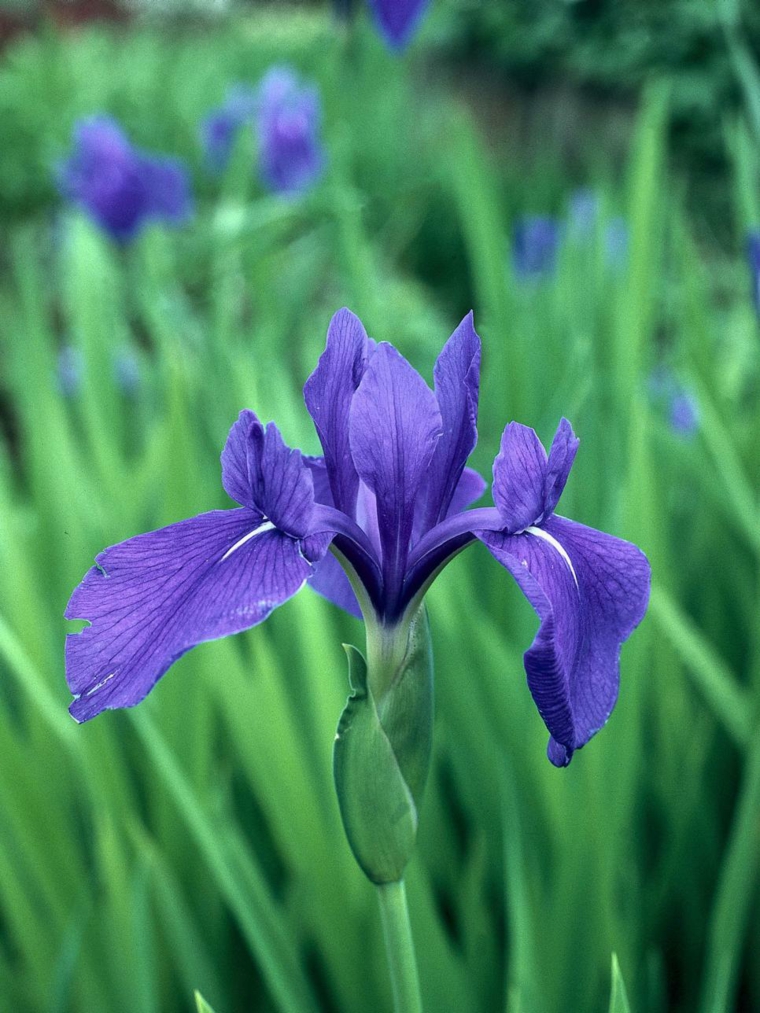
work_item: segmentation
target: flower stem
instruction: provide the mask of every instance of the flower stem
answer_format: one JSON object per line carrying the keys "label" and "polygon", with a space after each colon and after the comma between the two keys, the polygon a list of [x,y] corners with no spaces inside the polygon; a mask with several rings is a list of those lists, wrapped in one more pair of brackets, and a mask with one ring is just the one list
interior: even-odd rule
{"label": "flower stem", "polygon": [[391,974],[395,1013],[422,1013],[422,1005],[418,975],[404,882],[402,880],[395,882],[377,885],[385,944]]}

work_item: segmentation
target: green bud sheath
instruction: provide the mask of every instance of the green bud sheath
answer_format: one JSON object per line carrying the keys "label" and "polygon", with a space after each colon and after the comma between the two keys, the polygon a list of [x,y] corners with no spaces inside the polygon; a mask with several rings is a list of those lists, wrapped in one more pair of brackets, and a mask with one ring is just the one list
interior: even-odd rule
{"label": "green bud sheath", "polygon": [[370,667],[357,649],[346,645],[352,693],[339,721],[334,750],[334,774],[341,814],[348,841],[360,867],[374,884],[382,884],[400,881],[414,846],[421,802],[430,762],[433,718],[433,664],[428,619],[423,605],[408,623],[402,623],[394,630],[368,631],[368,640],[374,635],[383,639],[382,649],[370,650]]}

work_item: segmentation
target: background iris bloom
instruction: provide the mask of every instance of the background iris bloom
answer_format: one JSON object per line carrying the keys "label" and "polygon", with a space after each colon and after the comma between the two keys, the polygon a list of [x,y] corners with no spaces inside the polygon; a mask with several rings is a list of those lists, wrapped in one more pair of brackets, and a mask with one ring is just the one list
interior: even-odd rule
{"label": "background iris bloom", "polygon": [[368,626],[391,638],[410,621],[433,578],[464,546],[478,538],[512,574],[541,618],[540,630],[524,659],[530,690],[550,733],[549,759],[561,766],[605,723],[617,698],[620,646],[644,615],[649,593],[649,566],[643,554],[631,544],[553,514],[579,446],[568,421],[561,420],[548,456],[533,430],[513,422],[505,428],[493,469],[494,508],[463,509],[482,494],[486,483],[464,465],[475,444],[481,344],[469,314],[447,342],[436,362],[434,392],[390,343],[374,344],[355,315],[344,309],[331,320],[326,349],[303,391],[321,441],[325,457],[308,458],[285,445],[275,424],[263,425],[251,411],[244,411],[233,426],[222,454],[222,483],[239,508],[209,512],[106,549],[71,597],[65,616],[89,620],[91,626],[67,638],[67,679],[75,698],[70,711],[77,720],[87,720],[104,709],[137,704],[175,660],[199,642],[244,630],[258,623],[310,581],[321,594],[354,613],[359,605]]}
{"label": "background iris bloom", "polygon": [[302,86],[290,67],[273,67],[263,78],[258,92],[256,125],[259,148],[259,163],[261,176],[265,185],[274,192],[289,193],[303,191],[313,184],[323,171],[325,158],[320,136],[321,105],[317,89],[312,86]]}
{"label": "background iris bloom", "polygon": [[420,23],[429,5],[429,0],[370,0],[373,15],[381,34],[390,48],[398,51],[406,46]]}
{"label": "background iris bloom", "polygon": [[186,220],[192,214],[192,200],[187,173],[178,160],[150,155],[133,147],[117,123],[108,116],[97,116],[78,122],[74,132],[74,151],[58,170],[58,185],[63,195],[83,209],[93,221],[120,243],[129,242],[149,221],[163,221],[177,224]]}

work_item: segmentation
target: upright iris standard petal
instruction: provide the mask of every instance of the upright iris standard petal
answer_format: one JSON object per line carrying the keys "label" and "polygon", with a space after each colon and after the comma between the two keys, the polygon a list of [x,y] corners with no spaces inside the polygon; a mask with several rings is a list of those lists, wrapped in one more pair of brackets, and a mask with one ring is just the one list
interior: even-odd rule
{"label": "upright iris standard petal", "polygon": [[249,464],[249,454],[252,448],[251,431],[254,427],[263,428],[255,413],[249,410],[243,410],[231,428],[221,456],[222,474],[222,484],[228,495],[238,504],[260,510],[253,500],[252,479]]}
{"label": "upright iris standard petal", "polygon": [[329,326],[326,347],[315,369],[304,385],[304,398],[322,444],[334,505],[352,517],[355,512],[359,480],[351,454],[349,439],[349,417],[351,402],[364,374],[369,351],[369,343],[365,329],[357,317],[344,307],[334,315]]}
{"label": "upright iris standard petal", "polygon": [[470,313],[453,333],[438,357],[434,372],[435,392],[441,414],[443,430],[434,452],[427,488],[427,498],[424,529],[431,527],[446,515],[468,458],[477,443],[477,421],[481,344]]}
{"label": "upright iris standard petal", "polygon": [[376,497],[378,527],[383,556],[382,565],[388,594],[393,598],[403,578],[413,525],[415,504],[421,482],[426,475],[442,430],[441,414],[435,396],[422,378],[390,344],[379,343],[370,359],[364,376],[352,402],[349,421],[351,451],[357,473]]}
{"label": "upright iris standard petal", "polygon": [[494,462],[493,475],[493,492],[494,502],[504,520],[506,530],[511,533],[520,532],[541,517],[544,511],[547,456],[543,446],[534,430],[512,421],[505,429],[502,437],[500,451]]}
{"label": "upright iris standard petal", "polygon": [[58,181],[61,191],[68,199],[82,207],[94,221],[117,241],[122,243],[131,240],[149,220],[160,220],[175,223],[183,222],[193,210],[188,179],[184,169],[178,161],[145,154],[133,148],[117,123],[108,117],[98,116],[80,122],[75,129],[73,154],[59,167]]}
{"label": "upright iris standard petal", "polygon": [[650,567],[643,553],[632,544],[555,515],[542,526],[518,535],[484,532],[477,534],[495,558],[512,573],[541,619],[540,628],[524,659],[529,686],[542,718],[550,732],[549,758],[558,767],[569,763],[574,750],[584,745],[606,722],[618,696],[620,647],[645,614],[649,594]]}
{"label": "upright iris standard petal", "polygon": [[393,50],[400,50],[408,43],[419,24],[429,4],[429,0],[369,0],[378,27],[388,46]]}
{"label": "upright iris standard petal", "polygon": [[266,517],[281,530],[296,537],[305,537],[308,532],[314,500],[312,475],[305,465],[300,451],[285,446],[276,424],[270,422],[265,430],[253,427],[250,431],[251,449],[249,456],[254,502],[259,504]]}
{"label": "upright iris standard petal", "polygon": [[225,490],[237,502],[254,510],[285,533],[301,538],[307,534],[314,501],[314,489],[312,473],[300,452],[287,447],[273,422],[265,428],[252,411],[244,410],[231,429],[222,456],[222,479]]}
{"label": "upright iris standard petal", "polygon": [[567,419],[562,418],[552,443],[548,456],[544,495],[545,499],[543,513],[545,519],[553,512],[563,491],[579,446],[579,441],[575,436],[571,425]]}
{"label": "upright iris standard petal", "polygon": [[78,721],[85,721],[107,708],[131,706],[141,701],[174,661],[196,644],[247,629],[265,619],[273,609],[295,594],[313,571],[297,540],[275,529],[246,507],[225,511],[214,511],[135,538],[105,550],[71,597],[65,614],[68,619],[86,619],[91,625],[66,639],[66,677],[75,699],[69,710]]}

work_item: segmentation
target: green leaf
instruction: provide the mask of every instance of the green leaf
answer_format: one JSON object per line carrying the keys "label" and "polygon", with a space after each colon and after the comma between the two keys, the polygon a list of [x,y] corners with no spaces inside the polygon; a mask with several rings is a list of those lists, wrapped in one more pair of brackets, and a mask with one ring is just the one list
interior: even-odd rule
{"label": "green leaf", "polygon": [[632,1013],[628,1000],[625,986],[618,962],[617,954],[613,952],[612,956],[611,971],[612,985],[609,1009],[609,1013]]}
{"label": "green leaf", "polygon": [[718,655],[698,628],[661,586],[656,584],[652,589],[650,608],[653,618],[679,655],[697,685],[712,707],[715,714],[738,745],[746,746],[750,739],[752,728],[752,702],[747,691],[738,683],[730,669]]}
{"label": "green leaf", "polygon": [[198,991],[195,991],[194,995],[195,999],[197,1013],[216,1013],[213,1009],[206,1001]]}

